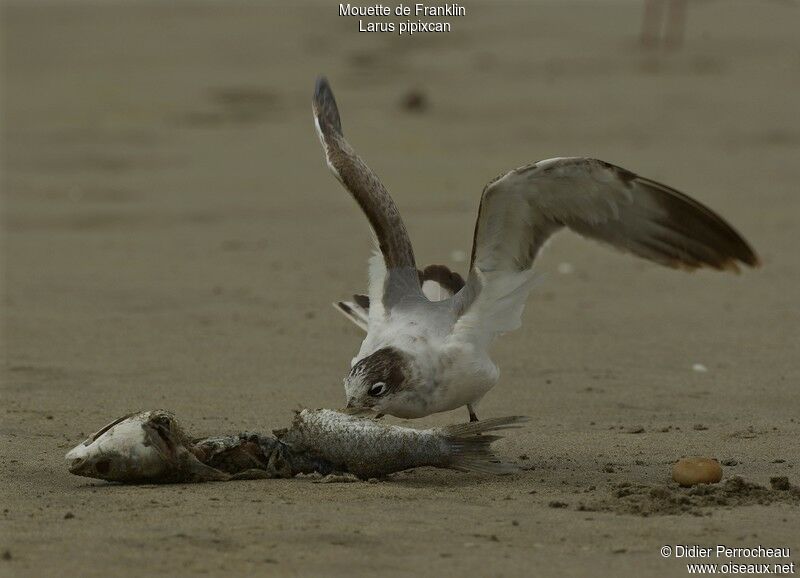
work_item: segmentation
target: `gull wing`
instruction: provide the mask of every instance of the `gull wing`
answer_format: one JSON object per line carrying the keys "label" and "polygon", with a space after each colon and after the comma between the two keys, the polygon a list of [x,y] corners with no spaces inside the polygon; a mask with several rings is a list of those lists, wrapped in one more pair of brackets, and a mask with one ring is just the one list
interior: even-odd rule
{"label": "gull wing", "polygon": [[531,267],[542,247],[553,234],[565,227],[581,235],[668,267],[687,270],[702,268],[738,271],[740,265],[759,266],[759,259],[748,243],[731,225],[709,208],[679,191],[603,161],[585,158],[556,158],[515,169],[490,182],[484,189],[474,234],[470,277],[458,304],[463,314],[455,329],[494,333],[516,328],[532,281]]}
{"label": "gull wing", "polygon": [[343,135],[338,108],[329,84],[325,78],[318,78],[313,99],[313,111],[316,127],[329,169],[354,198],[366,216],[376,237],[379,249],[384,261],[386,274],[370,280],[380,284],[381,301],[387,309],[411,296],[413,301],[419,301],[421,294],[413,250],[408,234],[395,203],[379,179],[353,150]]}

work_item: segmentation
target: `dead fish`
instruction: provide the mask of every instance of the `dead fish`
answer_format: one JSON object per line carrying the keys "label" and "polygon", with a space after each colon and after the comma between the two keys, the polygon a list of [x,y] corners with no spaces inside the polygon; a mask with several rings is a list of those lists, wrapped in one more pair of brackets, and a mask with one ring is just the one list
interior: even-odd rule
{"label": "dead fish", "polygon": [[517,427],[528,418],[517,416],[505,417],[428,429],[416,429],[381,423],[375,420],[326,409],[312,410],[305,409],[297,413],[291,427],[287,431],[276,432],[278,439],[289,447],[292,453],[305,453],[319,457],[333,464],[334,470],[350,473],[365,479],[384,475],[416,467],[427,466],[504,475],[518,470],[517,465],[500,461],[491,450],[491,443],[500,438],[495,435],[485,435],[489,432]]}
{"label": "dead fish", "polygon": [[163,410],[155,410],[125,415],[106,425],[64,456],[69,463],[69,471],[76,475],[112,481],[132,483],[156,483],[186,481],[204,481],[230,479],[228,475],[206,466],[191,451],[192,445],[171,413]]}
{"label": "dead fish", "polygon": [[321,474],[348,473],[366,479],[420,466],[428,466],[500,474],[516,471],[517,465],[502,462],[491,452],[491,444],[498,436],[480,434],[518,426],[525,418],[509,417],[423,430],[379,423],[371,419],[324,409],[298,411],[290,428],[276,431],[274,436],[246,433],[190,439],[169,411],[157,410],[125,415],[104,427],[66,455],[71,473],[82,476],[125,483],[163,483],[217,481],[260,478],[289,478],[299,474],[317,473]]}

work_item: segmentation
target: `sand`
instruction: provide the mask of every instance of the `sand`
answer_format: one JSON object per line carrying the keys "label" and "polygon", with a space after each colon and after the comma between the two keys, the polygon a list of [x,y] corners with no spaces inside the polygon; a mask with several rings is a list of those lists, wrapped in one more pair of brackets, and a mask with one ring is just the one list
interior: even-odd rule
{"label": "sand", "polygon": [[[686,47],[676,52],[642,51],[636,43],[641,7],[635,3],[470,4],[449,35],[400,36],[362,33],[331,4],[6,2],[3,11],[3,249],[4,263],[0,574],[15,576],[267,575],[284,576],[527,576],[531,575],[682,576],[685,561],[659,555],[662,544],[800,547],[800,507],[792,499],[715,501],[646,516],[625,504],[680,491],[670,480],[671,463],[687,454],[715,457],[723,463],[724,482],[736,476],[769,490],[773,476],[800,483],[797,219],[800,175],[800,43],[797,7],[781,2],[704,2],[691,5]],[[497,444],[498,451],[526,468],[520,474],[499,478],[423,469],[375,483],[316,484],[311,480],[266,480],[198,485],[123,487],[70,476],[62,455],[89,432],[133,409],[169,408],[197,434],[282,428],[296,407],[341,407],[341,381],[362,337],[329,304],[364,288],[371,240],[364,218],[325,168],[309,110],[314,77],[325,72],[337,93],[347,136],[390,188],[407,222],[420,262],[464,268],[457,251],[468,252],[480,190],[496,174],[538,159],[562,155],[593,155],[670,184],[715,207],[750,239],[764,260],[764,268],[737,276],[702,271],[691,275],[658,268],[565,234],[552,243],[538,265],[546,277],[530,299],[522,329],[499,340],[494,354],[503,378],[478,408],[481,416],[528,414],[532,421]],[[464,421],[466,410],[419,420],[421,426]]]}

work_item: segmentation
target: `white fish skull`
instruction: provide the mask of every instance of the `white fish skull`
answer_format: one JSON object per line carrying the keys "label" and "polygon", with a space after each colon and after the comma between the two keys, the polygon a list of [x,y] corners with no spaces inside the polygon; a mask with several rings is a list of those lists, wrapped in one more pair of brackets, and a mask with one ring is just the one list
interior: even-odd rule
{"label": "white fish skull", "polygon": [[89,438],[66,454],[70,472],[76,475],[113,481],[122,481],[126,482],[160,480],[179,470],[178,455],[183,449],[183,435],[172,414],[162,410],[154,410],[126,415],[112,422],[93,434]]}

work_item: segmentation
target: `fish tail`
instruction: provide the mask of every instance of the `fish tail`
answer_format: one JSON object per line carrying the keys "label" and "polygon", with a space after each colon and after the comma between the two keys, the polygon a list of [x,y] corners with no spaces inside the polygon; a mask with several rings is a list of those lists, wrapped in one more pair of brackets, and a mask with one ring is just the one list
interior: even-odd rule
{"label": "fish tail", "polygon": [[496,418],[475,422],[445,426],[440,430],[444,436],[451,453],[451,460],[448,467],[463,471],[471,471],[501,475],[512,473],[518,471],[518,466],[513,463],[505,462],[496,456],[492,450],[491,444],[502,436],[486,435],[489,432],[520,427],[529,418],[522,416],[510,416],[501,418]]}

